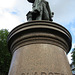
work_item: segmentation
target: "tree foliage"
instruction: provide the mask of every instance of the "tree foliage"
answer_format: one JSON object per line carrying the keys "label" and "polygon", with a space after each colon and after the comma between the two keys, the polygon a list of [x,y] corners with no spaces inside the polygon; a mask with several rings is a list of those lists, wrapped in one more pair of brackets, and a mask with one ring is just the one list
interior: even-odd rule
{"label": "tree foliage", "polygon": [[75,65],[75,47],[72,52],[72,64]]}
{"label": "tree foliage", "polygon": [[11,56],[8,50],[7,43],[7,37],[9,33],[7,29],[1,29],[0,32],[0,75],[8,75],[9,65],[10,67]]}

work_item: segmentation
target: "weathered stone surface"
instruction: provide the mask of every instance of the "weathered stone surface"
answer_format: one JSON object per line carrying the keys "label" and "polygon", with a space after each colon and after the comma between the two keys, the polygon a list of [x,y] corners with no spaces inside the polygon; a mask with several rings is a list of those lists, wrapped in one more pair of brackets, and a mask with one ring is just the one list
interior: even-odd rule
{"label": "weathered stone surface", "polygon": [[72,75],[70,68],[65,52],[68,53],[70,51],[71,45],[71,41],[72,41],[70,33],[62,26],[56,23],[48,21],[33,21],[25,23],[21,25],[20,25],[11,31],[8,37],[8,42],[9,50],[12,52],[13,56],[9,72],[9,75]]}

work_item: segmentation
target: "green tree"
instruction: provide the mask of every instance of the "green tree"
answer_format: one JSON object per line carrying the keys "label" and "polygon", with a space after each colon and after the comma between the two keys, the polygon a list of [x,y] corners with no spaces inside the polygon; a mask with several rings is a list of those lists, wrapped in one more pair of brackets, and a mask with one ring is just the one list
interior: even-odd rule
{"label": "green tree", "polygon": [[72,52],[72,64],[75,65],[75,47]]}
{"label": "green tree", "polygon": [[8,75],[9,65],[10,67],[11,56],[8,50],[7,41],[7,37],[9,33],[7,29],[1,29],[0,32],[0,75]]}

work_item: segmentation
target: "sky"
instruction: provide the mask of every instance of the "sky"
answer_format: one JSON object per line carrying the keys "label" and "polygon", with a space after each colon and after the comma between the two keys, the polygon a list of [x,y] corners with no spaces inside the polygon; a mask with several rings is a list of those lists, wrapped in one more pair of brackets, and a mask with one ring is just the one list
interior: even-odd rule
{"label": "sky", "polygon": [[[8,29],[10,31],[17,26],[28,21],[26,19],[26,14],[29,13],[27,12],[32,10],[32,4],[30,3],[26,0],[0,0],[0,29]],[[52,13],[53,11],[54,13],[53,21],[62,25],[63,26],[71,33],[72,37],[72,48],[68,55],[67,56],[70,64],[72,62],[71,57],[72,54],[71,53],[73,49],[75,46],[75,38],[74,40],[75,36],[75,0],[46,0],[49,2]]]}

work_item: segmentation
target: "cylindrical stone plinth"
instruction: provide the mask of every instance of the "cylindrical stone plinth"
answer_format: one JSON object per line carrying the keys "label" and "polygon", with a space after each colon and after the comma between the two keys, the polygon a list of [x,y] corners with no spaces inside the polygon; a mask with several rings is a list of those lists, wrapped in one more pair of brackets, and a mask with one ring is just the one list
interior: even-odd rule
{"label": "cylindrical stone plinth", "polygon": [[12,59],[10,68],[9,73],[8,75],[72,75],[72,73],[67,59],[66,54],[67,53],[70,51],[71,47],[71,40],[72,42],[71,36],[67,29],[66,29],[62,26],[56,23],[48,21],[31,21],[33,22],[28,22],[20,25],[13,29],[10,33],[8,37],[8,45],[9,49],[13,56]]}

